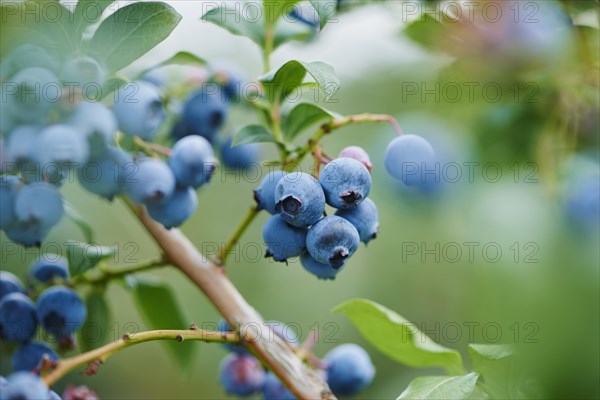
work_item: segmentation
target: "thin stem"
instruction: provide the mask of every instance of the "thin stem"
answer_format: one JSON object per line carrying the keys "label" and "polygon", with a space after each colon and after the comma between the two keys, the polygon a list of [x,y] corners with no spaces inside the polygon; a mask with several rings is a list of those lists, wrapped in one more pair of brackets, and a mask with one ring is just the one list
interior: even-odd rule
{"label": "thin stem", "polygon": [[127,347],[146,342],[160,340],[175,340],[179,342],[186,340],[195,340],[207,342],[234,343],[239,343],[240,339],[239,335],[235,332],[208,331],[204,330],[195,329],[193,330],[158,330],[141,332],[134,334],[127,334],[117,341],[113,342],[101,347],[69,358],[62,359],[56,364],[56,368],[42,378],[49,386],[54,384],[65,375],[79,366],[96,362],[103,363],[111,355]]}
{"label": "thin stem", "polygon": [[225,265],[227,258],[231,251],[238,242],[240,238],[250,225],[258,214],[258,210],[257,206],[252,206],[248,211],[245,216],[235,230],[219,253],[217,261],[220,266]]}
{"label": "thin stem", "polygon": [[167,266],[168,262],[164,256],[162,256],[156,259],[153,259],[131,267],[119,269],[101,269],[102,275],[89,278],[83,275],[81,275],[75,278],[72,283],[75,285],[81,283],[92,284],[96,285],[106,283],[111,280],[121,278],[133,273],[137,273],[161,267]]}
{"label": "thin stem", "polygon": [[152,143],[147,142],[140,138],[136,136],[134,139],[134,144],[139,147],[148,155],[154,155],[157,153],[164,156],[169,157],[171,153],[171,149],[167,147]]}

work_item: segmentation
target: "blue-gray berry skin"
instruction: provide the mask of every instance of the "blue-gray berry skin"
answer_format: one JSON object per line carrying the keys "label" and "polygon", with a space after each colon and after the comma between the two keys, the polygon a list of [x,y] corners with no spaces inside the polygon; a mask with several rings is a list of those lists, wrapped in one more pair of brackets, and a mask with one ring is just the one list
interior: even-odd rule
{"label": "blue-gray berry skin", "polygon": [[333,349],[325,355],[324,360],[327,364],[327,382],[332,391],[338,396],[351,396],[357,394],[368,386],[372,381],[375,375],[375,369],[367,352],[361,347],[355,344],[343,344]]}
{"label": "blue-gray berry skin", "polygon": [[274,199],[276,204],[275,209],[280,215],[283,220],[292,225],[299,227],[307,227],[319,221],[325,210],[325,196],[320,184],[315,178],[308,174],[300,172],[297,172],[288,174],[281,178],[276,186]]}
{"label": "blue-gray berry skin", "polygon": [[11,130],[9,138],[8,136],[6,151],[10,162],[14,163],[21,167],[25,166],[27,164],[37,162],[37,155],[40,149],[38,140],[39,138],[40,127],[36,125],[21,125]]}
{"label": "blue-gray berry skin", "polygon": [[6,99],[2,99],[7,103],[4,112],[8,111],[18,122],[27,123],[46,123],[49,111],[57,104],[60,99],[61,86],[56,75],[46,68],[34,67],[30,67],[17,72],[11,79],[10,84],[14,86],[12,91],[6,94]]}
{"label": "blue-gray berry skin", "polygon": [[196,189],[209,182],[216,168],[216,160],[214,156],[213,149],[209,141],[200,136],[187,136],[177,141],[173,147],[168,163],[175,177],[178,186],[190,186]]}
{"label": "blue-gray berry skin", "polygon": [[9,239],[26,247],[39,247],[44,239],[48,234],[51,228],[43,226],[39,221],[29,221],[25,222],[17,221],[5,228],[5,233]]}
{"label": "blue-gray berry skin", "polygon": [[213,142],[217,133],[224,123],[227,117],[229,107],[221,91],[212,91],[207,88],[193,93],[185,102],[183,109],[181,124],[173,134],[178,138],[189,135],[199,135],[204,137],[211,142]]}
{"label": "blue-gray berry skin", "polygon": [[172,171],[164,161],[157,159],[149,158],[145,158],[138,161],[134,172],[129,175],[125,183],[125,190],[128,196],[135,202],[139,204],[162,200],[172,195],[175,189],[175,178]]}
{"label": "blue-gray berry skin", "polygon": [[240,396],[248,396],[261,390],[264,382],[265,373],[259,361],[251,355],[240,355],[232,353],[225,357],[220,366],[220,380],[221,384],[227,393],[234,394]]}
{"label": "blue-gray berry skin", "polygon": [[129,174],[133,175],[136,169],[132,156],[128,153],[119,148],[113,147],[108,147],[101,152],[95,155],[86,163],[77,169],[77,177],[80,184],[88,191],[110,200],[124,191],[124,187]]}
{"label": "blue-gray berry skin", "polygon": [[49,389],[42,379],[37,375],[24,371],[20,371],[14,373],[7,377],[7,381],[0,395],[1,400],[45,400],[49,398]]}
{"label": "blue-gray berry skin", "polygon": [[87,161],[89,154],[89,146],[87,142],[86,137],[76,130],[76,128],[65,124],[52,125],[45,128],[39,133],[38,144],[40,151],[38,152],[37,159],[43,168],[51,163],[60,166],[79,165]]}
{"label": "blue-gray berry skin", "polygon": [[430,185],[432,181],[439,178],[435,176],[435,153],[433,148],[429,142],[420,136],[416,135],[403,135],[394,139],[387,147],[384,157],[385,168],[392,177],[403,182],[409,186],[415,186],[422,187]]}
{"label": "blue-gray berry skin", "polygon": [[106,148],[114,144],[115,139],[118,128],[118,124],[114,113],[102,103],[98,102],[82,101],[68,118],[67,123],[75,128],[86,137],[89,145],[91,155],[95,156],[104,152]]}
{"label": "blue-gray berry skin", "polygon": [[37,67],[46,68],[52,71],[56,71],[58,67],[58,61],[55,56],[50,55],[47,51],[37,46],[29,44],[24,44],[12,50],[6,59],[2,64],[2,69],[0,73],[1,80],[5,81],[16,73],[24,69],[31,67]]}
{"label": "blue-gray berry skin", "polygon": [[36,311],[38,320],[40,324],[45,330],[53,335],[58,339],[71,338],[76,330],[84,323],[87,313],[86,307],[76,292],[72,289],[61,286],[54,286],[43,291],[37,300],[36,305]]}
{"label": "blue-gray berry skin", "polygon": [[28,223],[37,223],[42,228],[50,228],[60,221],[64,213],[63,201],[61,195],[55,187],[47,183],[33,183],[22,186],[17,193],[15,201],[15,212],[16,218],[19,222]]}
{"label": "blue-gray berry skin", "polygon": [[307,237],[306,245],[309,253],[315,260],[321,263],[330,265],[334,268],[340,269],[348,259],[354,254],[358,247],[360,240],[358,232],[354,226],[348,221],[338,216],[327,216],[318,222],[310,228]]}
{"label": "blue-gray berry skin", "polygon": [[7,271],[0,271],[0,300],[5,296],[12,293],[25,293],[24,288],[22,284],[18,278],[13,274]]}
{"label": "blue-gray berry skin", "polygon": [[368,170],[361,162],[351,158],[346,158],[342,157],[329,162],[323,169],[319,177],[319,182],[323,189],[327,203],[333,207],[340,209],[354,208],[368,196],[371,188],[371,176]]}
{"label": "blue-gray berry skin", "polygon": [[263,396],[264,400],[296,400],[296,398],[280,381],[275,375],[270,372],[267,372],[265,378],[263,386]]}
{"label": "blue-gray berry skin", "polygon": [[258,165],[260,158],[261,149],[260,144],[255,143],[243,144],[238,146],[232,147],[232,143],[233,137],[229,137],[221,146],[221,161],[225,167],[238,170],[246,170]]}
{"label": "blue-gray berry skin", "polygon": [[275,190],[277,185],[280,180],[286,173],[280,170],[269,172],[266,176],[265,176],[257,188],[254,192],[254,197],[257,203],[257,210],[264,210],[273,215],[277,213],[275,206]]}
{"label": "blue-gray berry skin", "polygon": [[193,214],[197,208],[198,202],[197,194],[192,188],[188,187],[181,188],[179,186],[170,196],[159,201],[148,203],[147,208],[149,214],[153,219],[162,224],[168,229],[179,226]]}
{"label": "blue-gray berry skin", "polygon": [[25,343],[31,340],[35,333],[37,327],[36,312],[35,305],[28,297],[21,293],[12,293],[3,297],[0,303],[0,337],[7,342],[16,343]]}
{"label": "blue-gray berry skin", "polygon": [[49,392],[49,400],[62,400],[60,396],[55,392],[51,390]]}
{"label": "blue-gray berry skin", "polygon": [[55,280],[60,279],[65,280],[69,277],[68,262],[66,258],[60,255],[51,253],[45,253],[34,261],[31,265],[29,271],[30,276],[36,280],[43,283],[50,283]]}
{"label": "blue-gray berry skin", "polygon": [[317,261],[306,251],[301,254],[300,259],[301,263],[305,270],[314,275],[318,278],[324,280],[334,280],[339,272],[345,267],[343,266],[337,269],[328,264],[321,263]]}
{"label": "blue-gray berry skin", "polygon": [[16,220],[15,211],[15,201],[18,188],[20,181],[16,176],[2,175],[0,178],[0,229],[4,229],[12,224]]}
{"label": "blue-gray berry skin", "polygon": [[266,253],[266,257],[273,257],[274,261],[285,262],[289,258],[295,257],[299,256],[305,247],[307,232],[306,228],[301,228],[290,225],[284,221],[278,215],[274,215],[267,220],[263,227],[263,238],[267,248]]}
{"label": "blue-gray berry skin", "polygon": [[96,60],[88,56],[69,58],[63,66],[60,75],[62,81],[69,85],[73,86],[78,89],[86,89],[86,86],[91,85],[103,85],[106,79],[106,71]]}
{"label": "blue-gray berry skin", "polygon": [[355,208],[351,209],[340,209],[334,214],[345,219],[352,223],[359,233],[360,240],[366,244],[371,240],[375,238],[379,229],[378,212],[376,205],[371,199],[367,198]]}
{"label": "blue-gray berry skin", "polygon": [[136,81],[124,86],[116,93],[113,108],[120,130],[127,135],[134,136],[138,136],[145,140],[152,140],[156,134],[166,117],[159,89],[154,85],[146,81]]}
{"label": "blue-gray berry skin", "polygon": [[45,357],[50,361],[58,361],[58,355],[50,348],[46,344],[38,342],[33,342],[20,347],[13,353],[12,360],[13,371],[34,371],[39,367],[41,362]]}

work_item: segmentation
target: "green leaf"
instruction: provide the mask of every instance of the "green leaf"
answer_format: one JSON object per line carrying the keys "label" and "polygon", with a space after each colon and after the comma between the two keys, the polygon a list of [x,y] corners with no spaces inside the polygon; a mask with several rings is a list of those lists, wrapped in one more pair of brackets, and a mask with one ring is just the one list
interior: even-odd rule
{"label": "green leaf", "polygon": [[336,0],[309,0],[312,5],[315,9],[319,17],[320,23],[320,28],[323,29],[326,24],[335,14],[337,9],[337,5],[338,1]]}
{"label": "green leaf", "polygon": [[81,34],[85,28],[97,22],[101,19],[103,13],[110,5],[114,3],[114,0],[79,0],[73,12],[74,28],[74,34],[77,35]]}
{"label": "green leaf", "polygon": [[216,7],[206,12],[200,19],[205,22],[210,22],[219,26],[229,31],[230,33],[241,36],[245,36],[260,46],[263,46],[264,28],[262,21],[262,9],[257,16],[251,13],[252,8],[248,8],[247,12],[241,14],[237,8],[233,7]]}
{"label": "green leaf", "polygon": [[470,373],[463,376],[435,376],[421,377],[414,379],[398,398],[398,400],[403,399],[417,399],[422,400],[433,399],[456,400],[469,399],[473,392],[479,375],[476,373]]}
{"label": "green leaf", "polygon": [[424,14],[422,17],[408,24],[403,31],[404,34],[417,43],[430,50],[441,51],[445,50],[443,43],[447,43],[448,37],[447,32],[444,26],[434,18],[428,14]]}
{"label": "green leaf", "polygon": [[260,125],[249,125],[244,127],[239,131],[235,135],[232,142],[231,146],[234,147],[245,144],[253,143],[266,142],[275,142],[275,140],[270,131],[269,131],[264,127]]}
{"label": "green leaf", "polygon": [[163,61],[152,68],[168,65],[186,65],[203,66],[207,64],[206,60],[203,59],[189,52],[185,51],[180,51],[175,54],[169,58]]}
{"label": "green leaf", "polygon": [[275,30],[274,45],[274,49],[285,43],[292,41],[301,41],[313,36],[314,36],[315,32],[312,28],[304,24],[299,23],[290,21],[286,19],[281,19],[277,25]]}
{"label": "green leaf", "polygon": [[131,63],[163,41],[179,23],[182,17],[169,4],[158,2],[140,2],[127,5],[105,19],[99,26],[91,40],[89,47],[90,52],[105,62],[110,72],[120,70]]}
{"label": "green leaf", "polygon": [[[149,329],[187,329],[190,323],[190,319],[185,315],[183,309],[178,302],[171,288],[163,282],[156,279],[151,279],[147,277],[134,276],[128,276],[127,281],[132,290],[135,302],[146,324]],[[191,342],[187,343],[163,342],[169,352],[177,362],[180,367],[185,371],[189,369],[195,357],[196,343]]]}
{"label": "green leaf", "polygon": [[120,78],[112,77],[114,78],[110,78],[102,85],[101,96],[102,94],[102,99],[105,98],[112,93],[116,91],[128,83],[130,83],[128,81],[121,78]]}
{"label": "green leaf", "polygon": [[69,271],[72,278],[84,273],[95,266],[101,261],[111,257],[116,253],[116,249],[113,247],[109,247],[69,240],[65,244],[67,257],[69,262]]}
{"label": "green leaf", "polygon": [[82,352],[88,351],[99,347],[116,338],[111,337],[109,328],[112,321],[112,316],[109,306],[106,301],[104,290],[93,289],[86,297],[85,303],[87,310],[87,316],[85,324],[79,332],[79,338],[78,343]]}
{"label": "green leaf", "polygon": [[338,119],[343,117],[338,114],[322,108],[316,105],[309,103],[301,103],[292,109],[284,120],[283,127],[285,138],[290,141],[294,139],[297,135],[305,129],[320,121]]}
{"label": "green leaf", "polygon": [[295,4],[302,0],[264,0],[263,4],[265,16],[265,21],[266,25],[275,25],[278,21],[281,16],[292,11]]}
{"label": "green leaf", "polygon": [[69,219],[70,219],[75,223],[82,233],[87,243],[92,243],[94,240],[94,234],[93,230],[91,226],[88,222],[74,207],[70,202],[64,201],[65,213]]}
{"label": "green leaf", "polygon": [[292,60],[287,62],[277,70],[269,72],[260,79],[264,85],[267,99],[272,102],[277,101],[283,101],[291,93],[302,84],[307,73],[311,76],[323,91],[327,100],[338,91],[340,83],[336,76],[332,66],[323,62],[305,62],[297,60]]}
{"label": "green leaf", "polygon": [[443,367],[451,374],[463,374],[462,358],[458,351],[441,346],[419,330],[411,323],[393,311],[381,305],[366,299],[354,299],[337,306],[334,311],[342,313],[350,319],[364,337],[380,351],[398,362],[413,367]]}
{"label": "green leaf", "polygon": [[515,363],[514,350],[511,345],[499,344],[469,344],[468,350],[473,366],[473,370],[481,374],[483,379],[481,383],[484,388],[495,398],[513,398],[517,393],[511,392],[511,388],[517,389],[519,384],[512,384],[517,378]]}

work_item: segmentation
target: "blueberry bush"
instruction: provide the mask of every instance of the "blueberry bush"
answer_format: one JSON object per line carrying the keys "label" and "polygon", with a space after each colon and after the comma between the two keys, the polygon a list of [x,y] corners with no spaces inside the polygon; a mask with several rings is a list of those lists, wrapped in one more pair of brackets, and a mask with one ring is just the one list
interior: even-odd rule
{"label": "blueberry bush", "polygon": [[[590,398],[598,395],[598,344],[590,344],[598,334],[598,247],[600,186],[598,100],[598,1],[482,1],[469,4],[432,1],[265,0],[203,3],[199,22],[258,48],[263,72],[255,79],[233,61],[206,60],[192,52],[179,51],[156,62],[147,62],[157,46],[181,28],[184,16],[170,2],[93,0],[2,2],[0,165],[0,220],[3,270],[0,274],[0,319],[1,357],[0,400],[98,399],[107,388],[74,374],[95,375],[117,363],[116,354],[143,343],[161,340],[185,376],[195,363],[197,341],[220,343],[227,353],[213,373],[223,395],[283,399],[374,398],[373,382],[386,382],[398,399]],[[442,60],[433,73],[424,65],[420,82],[373,72],[367,83],[394,93],[390,102],[355,91],[356,106],[346,108],[335,99],[345,90],[332,65],[327,62],[280,56],[279,47],[295,50],[320,41],[334,23],[379,11],[395,17],[390,25],[420,52]],[[404,272],[401,283],[386,265],[402,268],[430,255],[422,234],[439,237],[451,227],[454,233],[474,228],[480,241],[498,234],[511,239],[506,250],[519,268],[538,254],[540,244],[513,238],[513,232],[552,231],[544,249],[563,250],[554,262],[569,262],[575,272],[567,278],[549,261],[517,274],[514,267],[476,280],[472,262],[452,261],[447,250],[468,246],[470,256],[481,242],[451,241],[432,253],[464,268],[425,279],[437,271]],[[488,323],[480,338],[470,323],[468,340],[448,338],[449,322],[433,334],[380,303],[404,304],[429,293],[433,300],[405,309],[418,321],[449,315],[464,294],[474,305],[489,285],[494,301],[482,301],[484,313],[509,323],[497,302],[514,309],[513,340],[490,340]],[[234,279],[242,239],[252,233],[269,263],[287,271],[304,270],[310,281],[296,275],[285,283],[256,279],[266,273],[258,268],[245,277],[268,296],[273,287],[290,288],[268,298],[287,311],[276,319],[245,299],[249,287]],[[332,312],[345,317],[361,337],[320,350],[328,325],[311,327],[308,335],[300,334],[294,315],[298,307],[331,306],[310,294],[326,286],[338,301]],[[451,174],[458,167],[472,171],[486,161],[484,180],[489,179],[489,165],[521,182],[534,179],[545,188],[506,199],[507,185],[482,197],[480,187]],[[216,234],[239,214],[239,203],[247,208],[223,244],[183,233],[215,192],[207,235]],[[200,315],[181,305],[178,296],[187,285],[195,286],[218,315]],[[131,297],[148,331],[129,324],[112,329],[122,303]],[[141,234],[151,237],[153,256],[142,262],[129,256]],[[162,366],[139,363],[134,368],[140,387],[159,376]],[[521,322],[524,309],[539,317],[541,323]],[[82,197],[103,205],[80,212]],[[468,87],[468,99],[451,97],[455,88]],[[385,259],[370,250],[384,239]],[[578,328],[579,338],[562,335],[568,325]],[[171,280],[168,269],[180,271],[186,281]],[[581,299],[556,303],[555,297],[579,295]],[[469,122],[456,127],[444,113]],[[221,189],[227,179],[236,181],[236,190]],[[491,241],[484,243],[484,261],[489,262]],[[367,297],[359,282],[376,287]],[[528,341],[542,328],[542,343]],[[262,218],[262,236],[252,228]],[[360,280],[341,282],[356,272]],[[257,171],[258,179],[239,184]],[[136,242],[120,243],[127,234]],[[505,92],[491,99],[490,90]],[[363,112],[381,106],[382,113]],[[192,397],[205,397],[199,387]]]}

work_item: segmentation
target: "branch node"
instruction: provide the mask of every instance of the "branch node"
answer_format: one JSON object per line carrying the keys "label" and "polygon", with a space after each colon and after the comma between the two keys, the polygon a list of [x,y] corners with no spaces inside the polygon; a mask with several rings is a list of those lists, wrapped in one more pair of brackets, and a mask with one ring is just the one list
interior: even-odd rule
{"label": "branch node", "polygon": [[102,360],[97,359],[89,363],[85,370],[84,370],[83,374],[87,376],[91,376],[96,375],[99,369],[102,364]]}
{"label": "branch node", "polygon": [[177,335],[176,337],[176,341],[178,342],[182,342],[184,339],[182,335]]}
{"label": "branch node", "polygon": [[129,334],[125,334],[122,336],[122,340],[125,342],[129,341],[130,340],[130,336]]}
{"label": "branch node", "polygon": [[189,330],[197,330],[198,328],[196,324],[195,323],[191,323],[189,326]]}

